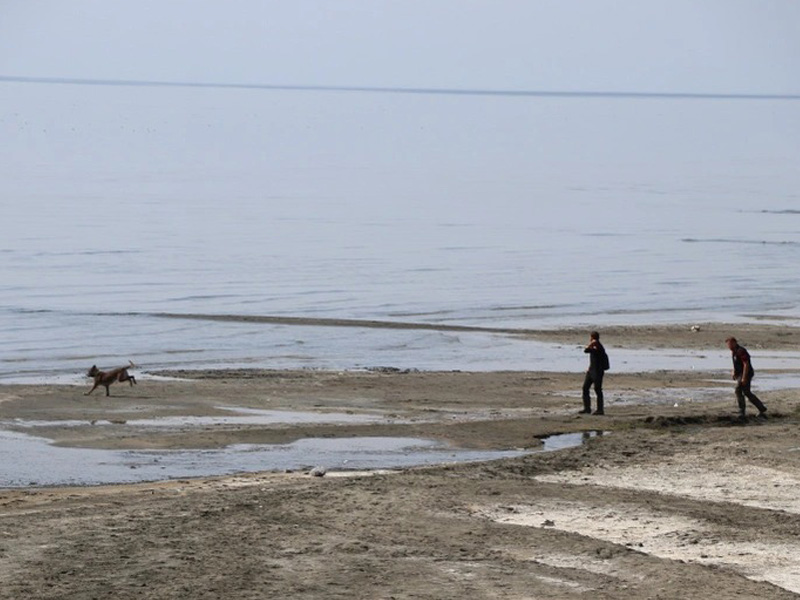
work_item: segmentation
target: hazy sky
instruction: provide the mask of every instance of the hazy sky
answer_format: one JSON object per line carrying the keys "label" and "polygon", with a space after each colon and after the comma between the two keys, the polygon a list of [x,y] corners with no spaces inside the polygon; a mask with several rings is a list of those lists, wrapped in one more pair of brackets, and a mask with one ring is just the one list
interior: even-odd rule
{"label": "hazy sky", "polygon": [[[800,101],[646,100],[414,96],[408,95],[25,84],[0,80],[0,201],[17,194],[65,197],[87,193],[168,196],[231,193],[271,196],[389,199],[465,206],[524,200],[559,203],[579,190],[657,190],[661,193],[741,193],[743,202],[767,189],[784,200],[796,188],[800,133]],[[800,2],[793,0],[551,0],[254,1],[214,2],[202,0],[0,0],[0,77],[63,78],[317,86],[362,86],[497,90],[549,90],[773,94],[800,94]]]}
{"label": "hazy sky", "polygon": [[0,4],[0,75],[261,83],[444,87],[470,88],[800,93],[800,3],[793,0],[406,0],[392,1],[310,0],[212,2],[205,0],[69,0],[3,0]]}

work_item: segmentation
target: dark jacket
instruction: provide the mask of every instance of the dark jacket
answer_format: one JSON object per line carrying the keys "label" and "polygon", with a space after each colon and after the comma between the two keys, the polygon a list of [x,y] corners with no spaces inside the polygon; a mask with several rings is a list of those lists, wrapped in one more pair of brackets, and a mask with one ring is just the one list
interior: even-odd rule
{"label": "dark jacket", "polygon": [[596,348],[585,347],[584,352],[590,355],[589,371],[601,375],[604,373],[604,360],[605,350],[602,344],[598,340],[596,343]]}

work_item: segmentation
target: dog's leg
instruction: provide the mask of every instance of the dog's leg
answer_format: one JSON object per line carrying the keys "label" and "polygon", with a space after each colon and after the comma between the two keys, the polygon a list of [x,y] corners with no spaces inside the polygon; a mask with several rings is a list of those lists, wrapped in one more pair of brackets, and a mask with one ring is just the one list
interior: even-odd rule
{"label": "dog's leg", "polygon": [[[128,374],[127,369],[125,373],[127,375],[130,383],[131,387],[137,384],[136,380],[134,376]],[[130,361],[129,359],[130,368],[135,368],[136,366],[131,359]]]}
{"label": "dog's leg", "polygon": [[109,388],[110,384],[104,386],[106,390],[106,396],[108,397],[110,396],[110,392]]}
{"label": "dog's leg", "polygon": [[132,386],[136,384],[136,382],[135,378],[126,371],[122,371],[124,372],[121,372],[118,378],[118,382],[123,382],[128,381],[130,386]]}
{"label": "dog's leg", "polygon": [[87,392],[84,394],[88,396],[89,395],[97,388],[99,384],[97,383],[95,383],[93,387]]}

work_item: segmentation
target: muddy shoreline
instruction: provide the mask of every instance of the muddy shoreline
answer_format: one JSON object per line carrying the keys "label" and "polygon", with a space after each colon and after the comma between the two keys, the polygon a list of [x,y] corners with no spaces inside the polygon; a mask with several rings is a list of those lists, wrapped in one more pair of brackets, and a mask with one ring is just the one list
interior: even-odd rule
{"label": "muddy shoreline", "polygon": [[[738,423],[732,387],[718,382],[728,367],[712,372],[609,373],[607,417],[578,416],[581,374],[522,372],[358,372],[227,370],[169,373],[175,380],[142,379],[136,387],[113,386],[111,398],[83,395],[84,388],[65,385],[10,385],[0,387],[0,421],[47,421],[37,432],[66,447],[118,449],[222,448],[233,444],[272,444],[313,437],[343,439],[366,436],[410,436],[476,449],[537,448],[545,435],[600,430],[611,432],[572,449],[496,461],[311,477],[305,473],[259,473],[147,483],[74,488],[32,488],[0,491],[0,598],[541,598],[681,598],[706,590],[721,598],[792,598],[800,589],[800,437],[800,390],[753,388],[769,406],[769,421]],[[232,408],[376,416],[377,422],[237,425],[148,429],[129,426],[128,421],[182,416],[215,417]],[[759,324],[748,326],[675,326],[673,333],[685,336],[683,347],[716,348],[731,331],[747,344],[757,361],[759,349],[793,349],[791,329]],[[649,347],[671,337],[669,326],[603,331],[619,347]],[[553,333],[575,343],[573,332]],[[59,427],[60,420],[79,422]]]}
{"label": "muddy shoreline", "polygon": [[[717,322],[678,323],[649,325],[611,325],[602,327],[604,339],[614,340],[618,347],[684,348],[688,349],[724,347],[723,340],[733,334],[753,347],[796,350],[794,341],[800,333],[800,327],[791,324],[794,320],[770,316],[748,315],[749,322],[732,324]],[[368,328],[373,329],[490,333],[516,335],[537,341],[573,344],[587,337],[587,327],[557,327],[545,329],[534,329],[511,327],[490,327],[437,323],[385,320],[345,319],[259,315],[172,313],[155,313],[150,315],[172,320],[218,321],[222,322],[278,324],[299,326]]]}

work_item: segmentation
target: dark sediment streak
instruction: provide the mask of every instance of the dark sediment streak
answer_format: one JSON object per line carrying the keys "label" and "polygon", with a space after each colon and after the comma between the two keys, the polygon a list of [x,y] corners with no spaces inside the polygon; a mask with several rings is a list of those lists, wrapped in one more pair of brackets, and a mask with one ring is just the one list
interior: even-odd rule
{"label": "dark sediment streak", "polygon": [[464,96],[536,97],[541,98],[603,98],[636,99],[697,100],[762,100],[795,101],[800,100],[800,94],[792,93],[658,92],[647,92],[616,90],[537,90],[442,88],[327,85],[307,85],[221,82],[107,79],[58,77],[40,77],[0,75],[0,83],[39,84],[127,87],[228,89],[274,91],[328,92]]}
{"label": "dark sediment streak", "polygon": [[279,316],[194,314],[168,313],[155,313],[147,315],[163,318],[226,322],[277,324],[299,326],[324,327],[347,327],[402,330],[423,330],[445,332],[463,332],[517,334],[528,334],[534,331],[530,330],[511,328],[500,328],[428,323],[332,318],[299,317]]}
{"label": "dark sediment streak", "polygon": [[685,243],[699,243],[732,244],[764,245],[775,246],[800,246],[800,242],[790,240],[786,241],[778,240],[752,240],[733,238],[683,238],[681,241]]}
{"label": "dark sediment streak", "polygon": [[[118,313],[119,316],[136,316],[186,320],[209,321],[249,324],[268,324],[311,327],[334,327],[462,333],[476,333],[521,336],[542,342],[574,345],[581,345],[588,337],[590,331],[599,327],[592,325],[574,325],[543,328],[494,327],[431,323],[335,318],[301,317],[266,315],[246,315],[183,313]],[[705,322],[688,324],[684,323],[637,325],[607,325],[600,328],[605,339],[627,340],[628,347],[667,348],[718,348],[733,330],[753,343],[775,349],[796,350],[795,341],[800,334],[800,328],[792,323],[783,322],[767,325],[762,322],[729,324],[716,322]]]}

